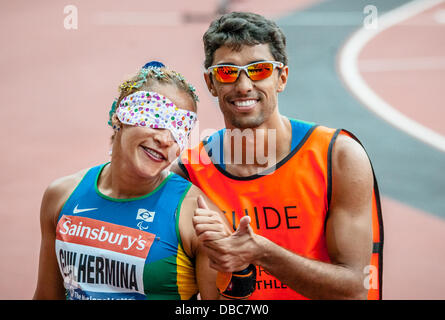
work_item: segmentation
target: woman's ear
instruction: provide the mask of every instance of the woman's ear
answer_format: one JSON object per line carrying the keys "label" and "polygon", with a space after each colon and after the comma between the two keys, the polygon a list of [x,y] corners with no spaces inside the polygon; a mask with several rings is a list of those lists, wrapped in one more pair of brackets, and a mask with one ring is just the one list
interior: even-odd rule
{"label": "woman's ear", "polygon": [[116,113],[115,112],[112,116],[112,117],[111,121],[113,130],[116,132],[120,131],[120,130],[122,126],[122,125],[119,119],[118,118]]}

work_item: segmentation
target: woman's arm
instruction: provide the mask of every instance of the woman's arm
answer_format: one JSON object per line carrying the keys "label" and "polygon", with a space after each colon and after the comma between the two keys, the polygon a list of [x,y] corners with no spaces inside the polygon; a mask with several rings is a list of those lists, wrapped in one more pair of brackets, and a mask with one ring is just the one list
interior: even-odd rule
{"label": "woman's arm", "polygon": [[83,176],[84,172],[81,172],[72,176],[62,178],[55,181],[47,188],[43,196],[41,205],[40,214],[41,242],[37,286],[34,294],[33,299],[65,299],[65,290],[63,284],[63,280],[58,265],[55,249],[56,228],[57,220],[61,209],[68,197],[80,181]]}
{"label": "woman's arm", "polygon": [[[220,221],[226,221],[220,210],[204,195],[200,189],[195,186],[192,186],[184,199],[181,208],[180,223],[179,227],[184,249],[188,255],[195,258],[196,267],[195,272],[200,295],[202,299],[212,300],[225,299],[219,293],[216,286],[216,281],[217,271],[210,267],[209,260],[203,243],[199,241],[193,226],[193,219],[195,211],[198,209],[198,197],[202,196],[215,215],[219,215]],[[220,232],[227,232],[228,236],[230,233],[230,227],[226,222],[225,226],[225,230]],[[222,224],[218,224],[217,225],[222,226]]]}

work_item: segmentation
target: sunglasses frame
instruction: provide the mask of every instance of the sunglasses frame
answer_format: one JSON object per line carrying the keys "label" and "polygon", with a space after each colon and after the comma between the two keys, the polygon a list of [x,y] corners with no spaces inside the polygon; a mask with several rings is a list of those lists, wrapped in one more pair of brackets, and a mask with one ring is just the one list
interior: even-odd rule
{"label": "sunglasses frame", "polygon": [[[266,61],[261,61],[255,62],[242,66],[235,65],[229,64],[224,64],[214,65],[207,68],[207,72],[208,74],[212,74],[215,78],[216,79],[215,75],[213,73],[213,69],[217,68],[218,67],[234,67],[238,68],[237,76],[236,77],[234,81],[230,82],[222,82],[217,80],[218,82],[223,83],[233,83],[237,81],[239,77],[241,71],[244,70],[246,74],[251,81],[261,81],[259,80],[255,80],[251,79],[247,69],[248,67],[256,64],[267,63],[271,63],[273,67],[273,69],[277,68],[280,69],[284,67],[284,65],[282,62],[265,60]],[[267,77],[260,80],[263,80],[267,78],[271,76]]]}

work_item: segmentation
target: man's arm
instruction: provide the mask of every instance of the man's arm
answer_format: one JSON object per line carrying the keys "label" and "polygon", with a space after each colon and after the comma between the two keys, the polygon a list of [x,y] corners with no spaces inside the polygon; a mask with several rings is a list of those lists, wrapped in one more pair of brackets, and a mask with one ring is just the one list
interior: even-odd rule
{"label": "man's arm", "polygon": [[294,290],[311,299],[367,299],[367,291],[364,286],[364,268],[369,263],[372,250],[372,203],[373,177],[370,162],[363,148],[351,138],[339,135],[333,149],[332,162],[332,197],[326,229],[327,248],[332,263],[322,262],[306,258],[285,249],[261,236],[254,234],[249,225],[241,222],[237,232],[226,238],[219,237],[214,233],[208,233],[201,231],[198,236],[205,240],[214,240],[205,242],[212,267],[220,271],[232,272],[244,268],[250,263],[258,265]]}

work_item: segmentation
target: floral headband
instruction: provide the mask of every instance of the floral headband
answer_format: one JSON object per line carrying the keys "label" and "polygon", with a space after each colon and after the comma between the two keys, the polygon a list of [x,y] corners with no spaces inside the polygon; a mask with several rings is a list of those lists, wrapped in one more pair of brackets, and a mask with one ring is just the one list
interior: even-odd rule
{"label": "floral headband", "polygon": [[[158,80],[167,77],[166,73],[160,68],[165,68],[165,65],[163,63],[156,61],[152,61],[147,63],[143,66],[139,72],[137,81],[126,81],[120,86],[121,90],[126,90],[137,89],[141,87],[147,80],[148,76],[151,75]],[[194,100],[198,102],[200,100],[196,94],[196,90],[194,86],[187,83],[185,79],[181,74],[174,71],[170,72],[180,81],[186,84],[193,97]],[[109,112],[109,119],[108,124],[112,127],[112,115],[116,112],[117,102],[116,98],[113,103]]]}
{"label": "floral headband", "polygon": [[[138,75],[138,80],[134,81],[127,81],[122,84],[119,88],[126,90],[130,90],[134,88],[139,88],[146,82],[149,75],[153,75],[157,80],[167,77],[166,73],[160,68],[165,68],[165,65],[161,63],[156,61],[152,61],[144,65],[141,69]],[[198,102],[200,98],[195,94],[196,90],[194,86],[186,82],[185,78],[179,73],[175,71],[171,70],[171,74],[177,78],[180,81],[186,84],[192,95],[194,100]]]}

